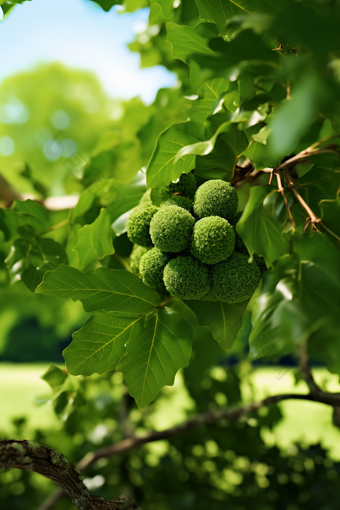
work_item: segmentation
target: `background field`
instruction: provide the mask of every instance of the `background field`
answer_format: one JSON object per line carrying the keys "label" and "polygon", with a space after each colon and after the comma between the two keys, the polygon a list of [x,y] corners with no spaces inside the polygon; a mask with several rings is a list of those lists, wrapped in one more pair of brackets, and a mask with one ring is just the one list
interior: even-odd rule
{"label": "background field", "polygon": [[[52,428],[59,429],[63,426],[54,413],[52,407],[48,402],[50,396],[49,387],[40,377],[48,368],[49,364],[20,364],[0,363],[0,433],[10,434],[13,430],[12,419],[28,416],[27,427],[24,431],[28,437],[35,428],[46,429]],[[286,401],[279,404],[284,416],[283,420],[275,426],[273,432],[266,429],[262,429],[263,438],[268,445],[276,444],[281,447],[288,448],[298,442],[305,446],[318,443],[328,450],[330,457],[334,460],[340,460],[340,430],[332,424],[332,409],[326,405],[302,401]],[[293,370],[284,367],[256,369],[242,384],[243,401],[248,401],[253,397],[260,399],[276,394],[290,392],[307,392],[306,384],[302,381],[294,385]],[[171,427],[185,418],[185,410],[190,409],[192,400],[184,390],[181,376],[179,374],[173,387],[168,387],[163,391],[166,396],[166,403],[161,398],[152,417],[153,424],[156,429]],[[330,375],[326,369],[318,368],[314,370],[316,382],[326,384],[328,391],[340,391],[340,387],[337,376]]]}

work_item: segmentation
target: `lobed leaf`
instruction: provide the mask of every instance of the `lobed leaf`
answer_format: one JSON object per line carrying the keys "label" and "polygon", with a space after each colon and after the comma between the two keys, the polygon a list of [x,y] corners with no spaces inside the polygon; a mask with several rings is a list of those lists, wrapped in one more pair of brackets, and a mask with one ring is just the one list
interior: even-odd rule
{"label": "lobed leaf", "polygon": [[22,237],[29,239],[36,235],[41,235],[47,232],[49,225],[49,219],[47,210],[43,206],[32,200],[21,201],[15,200],[11,208],[4,210],[0,210],[0,228],[3,232],[6,240]]}
{"label": "lobed leaf", "polygon": [[101,310],[109,312],[116,312],[126,316],[133,314],[146,314],[151,312],[154,308],[160,304],[160,298],[158,294],[143,283],[138,276],[126,271],[114,269],[110,269],[102,267],[86,273],[82,273],[77,269],[62,264],[55,271],[46,273],[42,282],[36,290],[36,293],[55,296],[59,299],[66,299],[70,298],[74,301],[80,300],[83,304],[85,311],[90,312]]}
{"label": "lobed leaf", "polygon": [[205,0],[195,0],[197,6],[199,10],[200,19],[215,23],[221,32],[222,32],[225,27],[227,21],[235,16],[257,13],[274,14],[288,3],[287,0],[282,1],[278,3],[267,0],[209,0],[208,2]]}
{"label": "lobed leaf", "polygon": [[214,26],[210,24],[200,24],[195,27],[190,27],[174,24],[176,23],[167,23],[167,41],[171,44],[173,57],[180,60],[187,62],[190,55],[193,54],[213,55],[214,51],[208,45],[209,40],[217,36],[217,32]]}
{"label": "lobed leaf", "polygon": [[27,239],[18,238],[14,241],[9,254],[5,261],[11,278],[12,284],[21,279],[29,289],[34,292],[36,288],[42,281],[44,274],[48,271],[52,271],[61,264],[67,264],[68,258],[63,247],[55,241],[49,238]]}
{"label": "lobed leaf", "polygon": [[244,241],[250,254],[256,253],[263,256],[268,266],[272,266],[273,262],[283,255],[288,253],[288,236],[282,234],[282,227],[272,213],[264,207],[264,201],[273,191],[270,186],[253,187],[250,191],[250,197],[240,220],[237,224],[236,229]]}
{"label": "lobed leaf", "polygon": [[230,350],[232,347],[242,325],[243,317],[245,311],[248,304],[249,300],[242,302],[243,303],[230,304],[222,302],[191,300],[184,303],[191,308],[196,314],[199,322],[201,326],[208,326],[210,329],[214,338],[218,341],[221,347],[226,350]]}
{"label": "lobed leaf", "polygon": [[179,150],[187,145],[196,143],[200,140],[204,139],[203,123],[188,122],[173,125],[161,134],[157,141],[156,147],[150,160],[147,171],[147,187],[160,187],[168,185],[172,181],[176,181],[183,172],[189,173],[195,166],[195,156],[190,154],[186,155],[179,159],[175,160]]}
{"label": "lobed leaf", "polygon": [[176,374],[179,369],[188,365],[191,353],[192,343],[192,329],[188,326],[179,313],[167,308],[160,308],[157,312],[149,315],[142,319],[144,323],[139,332],[131,337],[126,346],[126,352],[117,369],[123,372],[125,381],[131,394],[135,399],[140,408],[145,408],[157,395],[164,385],[172,385]]}
{"label": "lobed leaf", "polygon": [[112,242],[112,238],[114,234],[113,230],[111,228],[111,222],[108,210],[103,208],[99,215],[93,223],[89,225],[86,225],[79,230],[77,234],[77,242],[73,249],[77,252],[79,259],[79,269],[84,269],[87,265],[96,260],[100,260],[106,256],[114,253],[114,250]]}
{"label": "lobed leaf", "polygon": [[135,315],[130,317],[113,315],[108,313],[99,313],[93,315],[80,330],[74,333],[72,343],[65,349],[63,353],[68,371],[74,375],[91,375],[95,373],[102,374],[109,370],[114,370],[121,359],[125,352],[125,344],[130,340],[136,336],[137,338],[142,334],[143,328],[143,316],[139,316]]}
{"label": "lobed leaf", "polygon": [[331,323],[332,316],[339,307],[340,303],[340,267],[339,252],[326,235],[321,234],[301,235],[295,234],[292,238],[292,244],[293,252],[292,256],[287,255],[279,259],[273,271],[266,272],[263,277],[263,285],[260,296],[255,303],[252,316],[253,329],[250,335],[250,349],[253,357],[264,356],[276,354],[284,354],[293,350],[297,344],[306,339],[323,324],[325,335],[327,327],[327,322]]}

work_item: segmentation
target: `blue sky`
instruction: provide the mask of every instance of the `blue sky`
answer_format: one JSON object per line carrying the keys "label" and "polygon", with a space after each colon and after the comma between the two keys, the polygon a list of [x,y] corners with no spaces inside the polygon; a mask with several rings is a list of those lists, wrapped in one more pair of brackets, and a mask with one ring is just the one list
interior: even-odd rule
{"label": "blue sky", "polygon": [[131,13],[119,14],[115,7],[107,14],[99,6],[89,0],[32,0],[16,6],[0,24],[0,82],[6,77],[31,68],[40,63],[59,61],[72,68],[91,70],[96,73],[105,90],[111,97],[128,98],[139,96],[147,103],[152,102],[159,88],[174,85],[175,77],[161,66],[143,69],[139,69],[140,59],[138,53],[131,53],[125,45],[134,39],[135,33],[144,30],[148,17],[148,8]]}

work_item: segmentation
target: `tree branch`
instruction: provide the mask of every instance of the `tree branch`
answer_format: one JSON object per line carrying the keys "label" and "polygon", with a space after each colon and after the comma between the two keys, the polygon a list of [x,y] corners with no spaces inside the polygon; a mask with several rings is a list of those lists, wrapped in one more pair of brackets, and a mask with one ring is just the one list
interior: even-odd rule
{"label": "tree branch", "polygon": [[23,200],[31,199],[37,201],[38,203],[42,203],[47,210],[54,211],[58,211],[70,209],[74,208],[77,204],[79,200],[79,196],[73,195],[69,195],[57,197],[47,197],[45,200],[41,201],[35,196],[29,195],[24,195],[18,192],[14,189],[12,187],[4,177],[0,174],[0,201],[4,201],[4,207],[9,208],[15,199],[25,201]]}
{"label": "tree branch", "polygon": [[[113,445],[101,448],[94,452],[90,452],[77,464],[77,468],[81,471],[86,469],[100,459],[120,455],[148,443],[170,438],[177,435],[188,431],[201,425],[208,425],[223,419],[233,420],[256,411],[261,407],[278,403],[278,402],[291,399],[296,400],[304,400],[317,402],[332,406],[340,406],[340,395],[322,392],[321,393],[299,394],[285,394],[268,397],[260,401],[232,408],[228,407],[200,414],[176,426],[166,430],[149,432],[140,436],[125,439]],[[37,510],[48,510],[59,500],[64,497],[64,492],[59,489]]]}
{"label": "tree branch", "polygon": [[285,171],[285,175],[289,188],[305,210],[310,218],[312,224],[315,225],[318,223],[322,223],[322,222],[321,218],[317,217],[315,214],[304,200],[300,194],[296,191],[294,181],[288,169],[286,167]]}
{"label": "tree branch", "polygon": [[12,188],[11,186],[1,174],[0,176],[0,200],[4,200],[5,204],[5,207],[9,207],[15,199],[20,199],[21,195]]}
{"label": "tree branch", "polygon": [[83,482],[79,470],[70,463],[67,458],[57,451],[27,440],[0,440],[0,470],[15,468],[36,472],[58,483],[68,495],[75,506],[80,510],[120,510],[137,509],[131,499],[122,496],[110,501],[91,495],[87,488]]}
{"label": "tree branch", "polygon": [[315,144],[302,151],[296,155],[280,164],[276,169],[276,171],[280,171],[290,167],[295,164],[299,161],[303,159],[309,158],[311,156],[318,154],[329,153],[333,153],[340,154],[340,147],[336,144],[331,144],[327,146],[320,148],[315,147],[330,137],[325,137],[327,138],[321,140]]}
{"label": "tree branch", "polygon": [[319,386],[317,385],[311,372],[310,363],[306,342],[301,342],[298,347],[299,363],[300,367],[303,377],[307,384],[311,394],[322,394],[323,392]]}
{"label": "tree branch", "polygon": [[[319,232],[317,225],[319,225],[327,231],[331,235],[339,241],[340,241],[340,237],[327,227],[322,221],[311,209],[302,197],[295,188],[295,184],[293,179],[288,168],[284,166],[298,156],[294,156],[294,157],[279,166],[275,169],[269,168],[265,168],[260,171],[262,172],[271,174],[270,175],[269,185],[271,182],[274,172],[277,177],[279,176],[279,168],[284,169],[285,173],[285,177],[289,188],[301,205],[304,208],[308,215],[308,217],[303,233],[305,231],[310,223],[313,225],[313,230]],[[278,181],[278,191],[284,192],[281,180],[281,176]],[[291,219],[292,219],[291,213],[288,207],[288,213]],[[287,208],[286,200],[284,196],[285,203]]]}
{"label": "tree branch", "polygon": [[278,190],[281,194],[283,198],[285,205],[287,211],[292,223],[293,227],[294,231],[296,227],[295,221],[292,214],[288,204],[287,198],[284,192],[284,188],[283,188],[281,176],[279,172],[275,172],[276,177],[278,186]]}

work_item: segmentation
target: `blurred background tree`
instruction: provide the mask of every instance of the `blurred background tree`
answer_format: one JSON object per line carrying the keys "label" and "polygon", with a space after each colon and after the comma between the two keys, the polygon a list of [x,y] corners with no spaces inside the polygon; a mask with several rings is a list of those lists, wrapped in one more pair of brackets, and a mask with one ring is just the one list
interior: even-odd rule
{"label": "blurred background tree", "polygon": [[[108,99],[95,75],[91,72],[69,69],[58,63],[38,66],[36,69],[5,79],[0,86],[0,166],[1,172],[11,184],[25,192],[34,193],[38,192],[30,187],[32,180],[39,182],[41,191],[44,187],[49,194],[58,194],[78,190],[73,180],[69,186],[63,182],[66,177],[71,178],[64,165],[65,160],[78,151],[87,160],[100,137],[114,120],[118,120],[124,112],[119,100]],[[30,180],[25,172],[26,164],[31,168]]]}

